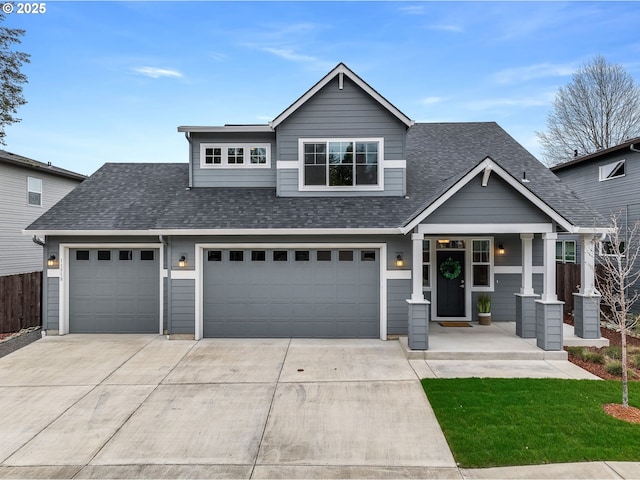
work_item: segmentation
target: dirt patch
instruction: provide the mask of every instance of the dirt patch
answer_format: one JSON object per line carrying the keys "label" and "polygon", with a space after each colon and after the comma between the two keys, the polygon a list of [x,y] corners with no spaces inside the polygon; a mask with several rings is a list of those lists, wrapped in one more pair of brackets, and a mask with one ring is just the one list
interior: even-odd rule
{"label": "dirt patch", "polygon": [[640,424],[640,409],[635,407],[630,406],[626,407],[620,404],[607,404],[603,406],[604,412],[613,417],[620,420],[636,424]]}

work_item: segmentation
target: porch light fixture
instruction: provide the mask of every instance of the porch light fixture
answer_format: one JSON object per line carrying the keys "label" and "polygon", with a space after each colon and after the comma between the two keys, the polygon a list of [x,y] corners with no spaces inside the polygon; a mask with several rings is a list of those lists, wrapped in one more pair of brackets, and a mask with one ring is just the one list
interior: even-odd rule
{"label": "porch light fixture", "polygon": [[48,257],[47,261],[47,265],[48,267],[52,267],[56,266],[56,256],[53,254],[52,254]]}
{"label": "porch light fixture", "polygon": [[400,253],[396,255],[395,265],[398,267],[403,267],[404,265],[404,261],[401,253]]}
{"label": "porch light fixture", "polygon": [[503,244],[501,242],[498,246],[498,252],[500,255],[504,255],[505,253],[505,249]]}
{"label": "porch light fixture", "polygon": [[438,244],[445,245],[450,243],[450,240],[448,239],[440,239],[436,242],[438,242]]}
{"label": "porch light fixture", "polygon": [[178,267],[183,268],[186,266],[186,256],[184,255],[182,255],[179,259],[178,263]]}

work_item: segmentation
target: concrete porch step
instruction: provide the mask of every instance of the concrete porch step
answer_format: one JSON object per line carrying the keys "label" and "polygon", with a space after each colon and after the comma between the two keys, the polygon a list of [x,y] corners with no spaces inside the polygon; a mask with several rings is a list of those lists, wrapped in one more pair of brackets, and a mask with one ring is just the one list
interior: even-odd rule
{"label": "concrete porch step", "polygon": [[567,360],[568,356],[566,351],[524,350],[507,350],[493,349],[489,346],[483,349],[465,349],[464,346],[457,350],[452,349],[442,350],[435,348],[426,351],[409,349],[407,337],[399,337],[398,341],[402,347],[408,359],[435,360]]}

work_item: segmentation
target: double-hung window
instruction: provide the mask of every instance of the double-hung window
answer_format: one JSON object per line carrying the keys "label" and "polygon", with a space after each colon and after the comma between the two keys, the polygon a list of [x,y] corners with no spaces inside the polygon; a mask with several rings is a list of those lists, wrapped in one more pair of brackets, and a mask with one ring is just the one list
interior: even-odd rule
{"label": "double-hung window", "polygon": [[243,144],[214,144],[202,143],[200,146],[200,162],[201,168],[264,168],[270,167],[270,144],[255,144],[251,143]]}
{"label": "double-hung window", "polygon": [[491,287],[491,250],[491,241],[487,239],[472,240],[472,287],[481,287],[478,289],[487,289]]}
{"label": "double-hung window", "polygon": [[379,187],[380,173],[379,169],[382,159],[383,146],[382,139],[301,139],[300,143],[303,166],[301,186],[308,189],[334,189],[341,190],[353,188],[365,190]]}
{"label": "double-hung window", "polygon": [[27,177],[27,195],[28,205],[37,206],[42,206],[42,179],[31,177]]}

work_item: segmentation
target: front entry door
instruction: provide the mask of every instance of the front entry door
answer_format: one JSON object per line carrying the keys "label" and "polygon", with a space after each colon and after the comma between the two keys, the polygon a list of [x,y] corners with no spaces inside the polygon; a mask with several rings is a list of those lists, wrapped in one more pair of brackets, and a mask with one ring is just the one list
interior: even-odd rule
{"label": "front entry door", "polygon": [[437,317],[465,317],[466,290],[465,281],[465,251],[449,251],[437,251]]}

